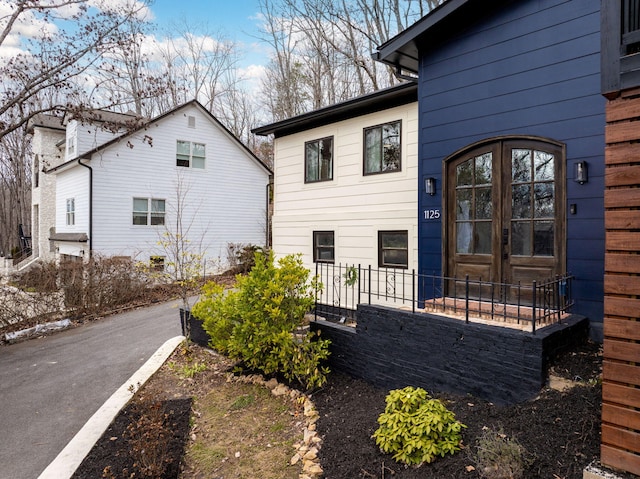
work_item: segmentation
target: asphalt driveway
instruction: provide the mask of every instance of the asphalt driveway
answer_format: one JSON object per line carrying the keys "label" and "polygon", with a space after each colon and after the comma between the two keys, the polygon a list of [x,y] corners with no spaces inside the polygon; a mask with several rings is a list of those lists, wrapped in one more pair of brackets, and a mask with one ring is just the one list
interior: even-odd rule
{"label": "asphalt driveway", "polygon": [[17,344],[0,347],[0,473],[0,477],[8,479],[34,479],[44,470],[94,413],[166,340],[181,334],[177,302],[171,302],[119,314],[47,337]]}

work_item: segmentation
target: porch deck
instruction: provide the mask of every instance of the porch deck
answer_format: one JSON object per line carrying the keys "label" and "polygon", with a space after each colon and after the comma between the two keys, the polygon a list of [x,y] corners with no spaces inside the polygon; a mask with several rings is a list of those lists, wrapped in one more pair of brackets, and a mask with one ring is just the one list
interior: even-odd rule
{"label": "porch deck", "polygon": [[[403,270],[380,270],[344,265],[322,265],[315,269],[323,284],[328,286],[318,298],[316,305],[316,316],[338,323],[353,326],[357,323],[357,309],[359,304],[378,305],[415,313],[425,313],[444,316],[470,323],[486,324],[535,333],[539,329],[561,322],[570,316],[570,309],[573,304],[572,293],[572,276],[567,274],[538,283],[534,280],[531,285],[494,283],[466,278],[460,279],[428,275],[421,275]],[[450,290],[453,294],[446,294]]]}

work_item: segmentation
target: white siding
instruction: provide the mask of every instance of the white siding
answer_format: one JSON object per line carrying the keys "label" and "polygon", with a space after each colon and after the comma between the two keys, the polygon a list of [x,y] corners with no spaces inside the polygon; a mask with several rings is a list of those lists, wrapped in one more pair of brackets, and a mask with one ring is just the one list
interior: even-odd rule
{"label": "white siding", "polygon": [[[77,167],[61,172],[57,175],[56,182],[56,233],[84,233],[89,234],[89,172],[86,168],[80,167]],[[75,200],[75,221],[74,225],[66,225],[66,200],[72,198]]]}
{"label": "white siding", "polygon": [[[94,198],[93,251],[105,255],[127,255],[146,262],[152,255],[163,255],[157,244],[164,230],[163,226],[136,226],[132,224],[133,197],[166,199],[166,226],[172,228],[175,223],[177,185],[180,181],[188,191],[183,216],[183,225],[190,225],[189,237],[193,245],[202,243],[209,259],[226,261],[226,249],[228,242],[265,245],[265,203],[268,172],[234,140],[197,107],[193,106],[178,111],[152,124],[144,131],[111,146],[99,154],[93,156],[90,164],[94,171]],[[178,139],[206,144],[206,165],[204,170],[176,166],[176,143]],[[196,117],[196,128],[188,128],[188,116]],[[146,134],[151,141],[142,141]]]}
{"label": "white siding", "polygon": [[[56,224],[56,233],[84,233],[89,237],[89,172],[86,168],[80,167],[76,167],[61,172],[56,175],[56,202],[55,206]],[[56,242],[57,252],[61,254],[65,254],[77,256],[82,256],[81,250],[86,251],[88,247],[86,243],[68,242]],[[74,225],[66,225],[66,200],[74,198],[75,208],[75,218]]]}
{"label": "white siding", "polygon": [[[275,141],[273,247],[277,256],[301,252],[306,266],[311,268],[313,263],[313,231],[335,231],[335,262],[378,267],[378,230],[407,230],[409,245],[409,270],[417,269],[418,163],[417,159],[418,141],[418,110],[416,102],[410,104],[347,120],[280,138]],[[363,129],[401,119],[401,172],[363,176]],[[333,180],[308,184],[304,183],[304,143],[321,137],[334,136],[334,157]]]}
{"label": "white siding", "polygon": [[92,150],[100,145],[104,144],[122,134],[122,132],[113,132],[102,129],[102,124],[99,122],[83,124],[75,120],[70,120],[66,126],[67,146],[68,148],[70,139],[75,147],[73,151],[66,150],[66,161],[75,158],[82,154]]}

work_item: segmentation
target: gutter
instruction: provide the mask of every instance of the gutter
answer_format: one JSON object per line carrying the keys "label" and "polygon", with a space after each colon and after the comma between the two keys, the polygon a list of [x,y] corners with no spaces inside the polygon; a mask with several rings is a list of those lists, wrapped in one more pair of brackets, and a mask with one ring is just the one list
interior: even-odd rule
{"label": "gutter", "polygon": [[266,186],[266,194],[265,203],[266,201],[265,207],[266,215],[265,219],[266,223],[266,240],[265,244],[267,250],[271,248],[271,244],[270,239],[271,235],[270,220],[271,215],[270,214],[270,202],[271,192],[274,182],[273,174],[269,176],[269,181]]}
{"label": "gutter", "polygon": [[93,227],[93,172],[92,168],[88,165],[81,162],[83,158],[78,158],[77,161],[78,165],[85,167],[89,170],[89,227],[88,242],[89,258],[93,257],[92,256],[92,249]]}

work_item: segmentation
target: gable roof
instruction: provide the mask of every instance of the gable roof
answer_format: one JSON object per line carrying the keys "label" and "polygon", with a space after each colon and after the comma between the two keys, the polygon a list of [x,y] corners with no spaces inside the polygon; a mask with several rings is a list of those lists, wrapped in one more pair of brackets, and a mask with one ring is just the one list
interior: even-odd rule
{"label": "gable roof", "polygon": [[131,121],[139,120],[144,117],[133,112],[121,113],[100,109],[84,110],[72,111],[65,114],[65,120],[77,120],[80,122],[88,121],[89,122],[95,122],[121,124],[127,124],[133,122]]}
{"label": "gable roof", "polygon": [[404,70],[415,73],[419,72],[419,48],[429,48],[443,42],[453,31],[458,31],[479,17],[484,16],[499,5],[515,0],[448,0],[434,9],[415,23],[386,42],[379,46],[371,56],[376,60],[391,66],[398,71]]}
{"label": "gable roof", "polygon": [[171,115],[181,110],[190,106],[194,106],[199,109],[234,142],[238,145],[271,176],[272,170],[245,145],[226,127],[201,104],[196,100],[192,100],[148,121],[140,122],[132,131],[128,131],[116,137],[111,140],[77,156],[74,158],[53,168],[46,170],[46,173],[54,172],[65,169],[78,163],[79,159],[86,159],[90,160],[92,155],[108,148],[113,145],[121,142],[126,138]]}
{"label": "gable roof", "polygon": [[413,82],[408,82],[384,89],[316,110],[284,120],[256,128],[251,131],[255,134],[265,136],[273,133],[276,138],[343,120],[417,101],[417,85]]}
{"label": "gable roof", "polygon": [[29,120],[27,125],[28,131],[32,132],[35,127],[45,128],[49,129],[65,131],[66,129],[63,123],[64,119],[63,117],[48,113],[40,113],[35,115]]}

